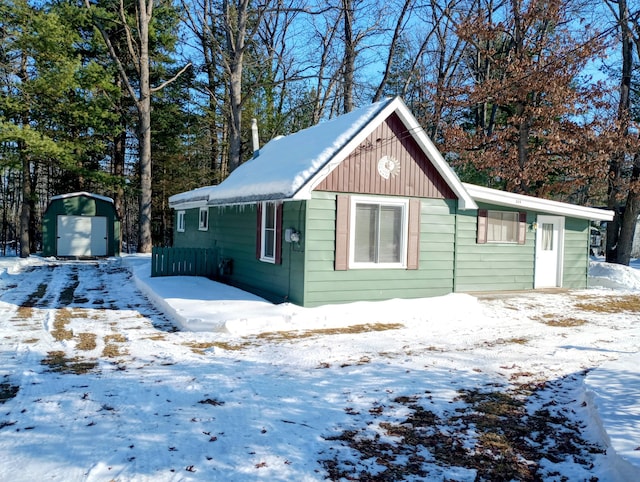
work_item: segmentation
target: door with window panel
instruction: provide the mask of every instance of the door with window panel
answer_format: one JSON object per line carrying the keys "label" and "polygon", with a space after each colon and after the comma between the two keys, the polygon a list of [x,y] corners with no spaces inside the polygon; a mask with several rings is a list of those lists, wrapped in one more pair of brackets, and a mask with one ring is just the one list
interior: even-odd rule
{"label": "door with window panel", "polygon": [[540,215],[537,219],[536,241],[535,288],[556,287],[560,287],[562,278],[562,261],[563,239],[564,218],[557,216],[544,216]]}

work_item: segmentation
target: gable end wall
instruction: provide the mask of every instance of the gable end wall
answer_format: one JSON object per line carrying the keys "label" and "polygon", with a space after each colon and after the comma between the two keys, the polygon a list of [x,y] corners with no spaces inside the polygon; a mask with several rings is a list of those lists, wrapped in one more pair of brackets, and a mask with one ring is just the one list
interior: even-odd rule
{"label": "gable end wall", "polygon": [[60,215],[67,216],[101,216],[107,218],[107,255],[111,256],[120,254],[120,224],[116,214],[114,205],[107,201],[97,198],[79,195],[77,196],[67,197],[55,199],[51,201],[43,215],[42,224],[42,254],[45,256],[55,256],[57,253],[57,217]]}
{"label": "gable end wall", "polygon": [[[326,191],[352,193],[373,194],[442,199],[456,199],[456,196],[413,138],[397,115],[393,114],[379,126],[315,188],[315,191]],[[400,168],[398,173],[385,179],[378,172],[378,161],[384,156],[389,156],[400,162]]]}

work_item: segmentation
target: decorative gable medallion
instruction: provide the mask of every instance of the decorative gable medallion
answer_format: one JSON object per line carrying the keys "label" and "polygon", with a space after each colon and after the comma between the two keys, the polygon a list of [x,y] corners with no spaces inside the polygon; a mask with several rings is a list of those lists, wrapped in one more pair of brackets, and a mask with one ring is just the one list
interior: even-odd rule
{"label": "decorative gable medallion", "polygon": [[388,156],[383,156],[378,162],[377,168],[379,175],[385,179],[388,179],[393,176],[394,177],[398,175],[400,171],[400,164],[398,160],[392,157]]}

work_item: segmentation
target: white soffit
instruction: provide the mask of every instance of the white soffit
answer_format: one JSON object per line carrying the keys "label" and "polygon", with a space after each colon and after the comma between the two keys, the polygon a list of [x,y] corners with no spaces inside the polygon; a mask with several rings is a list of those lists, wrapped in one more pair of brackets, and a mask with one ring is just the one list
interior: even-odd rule
{"label": "white soffit", "polygon": [[521,209],[536,211],[588,220],[601,221],[611,221],[614,215],[613,211],[586,207],[567,203],[507,192],[479,186],[473,184],[463,183],[463,185],[469,194],[477,201],[503,206]]}

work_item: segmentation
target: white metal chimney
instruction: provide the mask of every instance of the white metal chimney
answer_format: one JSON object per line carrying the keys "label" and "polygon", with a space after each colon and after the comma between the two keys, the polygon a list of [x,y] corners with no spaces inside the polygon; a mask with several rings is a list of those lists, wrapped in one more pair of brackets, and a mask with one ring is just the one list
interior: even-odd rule
{"label": "white metal chimney", "polygon": [[253,154],[254,158],[258,156],[259,154],[259,134],[258,130],[257,119],[256,118],[252,118],[252,127],[251,125],[252,132]]}

